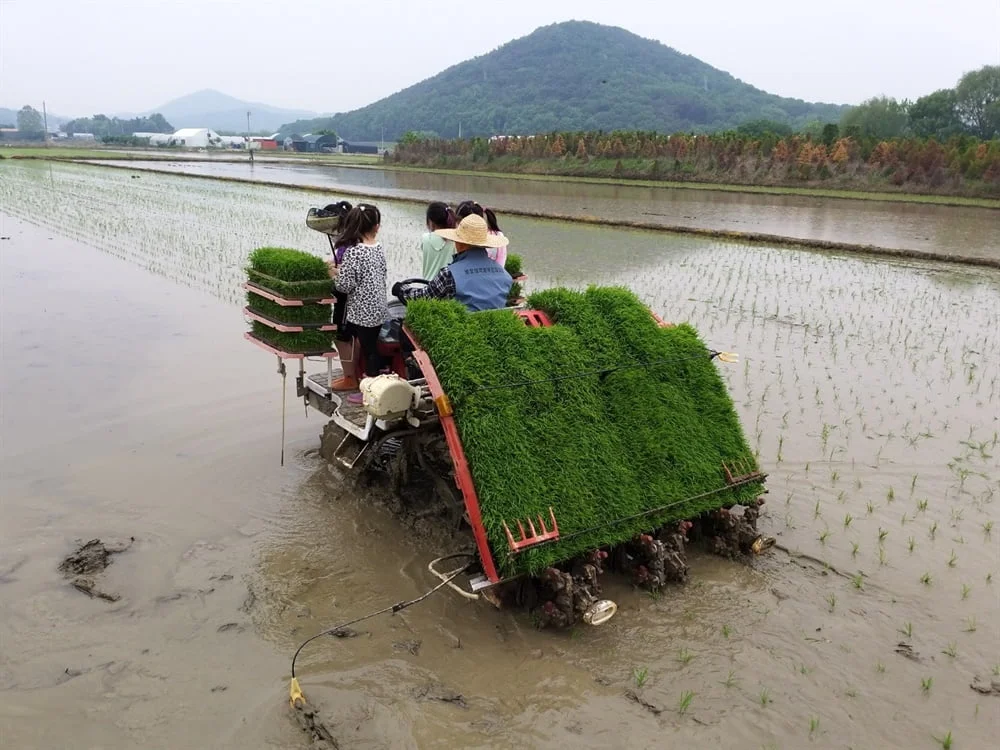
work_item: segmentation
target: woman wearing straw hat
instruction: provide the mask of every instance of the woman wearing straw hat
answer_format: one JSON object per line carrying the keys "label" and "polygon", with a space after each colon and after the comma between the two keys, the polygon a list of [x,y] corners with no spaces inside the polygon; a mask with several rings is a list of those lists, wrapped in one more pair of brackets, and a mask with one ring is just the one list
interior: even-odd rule
{"label": "woman wearing straw hat", "polygon": [[436,230],[436,234],[455,243],[456,254],[451,263],[440,270],[425,287],[410,287],[400,281],[393,285],[392,294],[403,301],[423,298],[456,299],[472,312],[505,307],[513,280],[504,267],[490,258],[486,249],[504,247],[509,243],[505,236],[490,233],[486,220],[480,216],[472,214],[463,219],[457,228]]}

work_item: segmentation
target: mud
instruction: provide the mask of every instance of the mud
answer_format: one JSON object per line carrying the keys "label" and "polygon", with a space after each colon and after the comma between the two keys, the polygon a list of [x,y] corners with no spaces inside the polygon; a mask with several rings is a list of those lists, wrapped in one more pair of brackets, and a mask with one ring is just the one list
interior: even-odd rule
{"label": "mud", "polygon": [[[748,436],[771,479],[757,528],[790,552],[729,560],[686,543],[688,581],[653,596],[602,564],[601,596],[619,604],[618,614],[605,626],[538,631],[530,615],[440,593],[401,616],[374,619],[362,638],[320,638],[300,662],[303,690],[341,748],[534,747],[927,747],[951,730],[957,747],[993,745],[1000,728],[995,699],[969,687],[991,678],[999,635],[997,529],[997,431],[1000,277],[989,270],[865,259],[510,219],[535,285],[605,283],[635,287],[666,319],[692,321],[714,345],[741,352],[741,366],[723,369]],[[11,747],[307,748],[311,740],[288,715],[288,659],[301,640],[334,624],[424,592],[435,583],[425,563],[452,548],[418,534],[312,454],[322,423],[289,407],[285,468],[278,466],[281,401],[272,360],[240,340],[237,278],[247,249],[263,242],[314,247],[301,221],[301,193],[146,175],[122,188],[82,167],[57,165],[15,178],[3,163],[0,187],[4,205],[53,228],[45,231],[1,215],[0,295],[3,523],[0,527],[0,726]],[[142,528],[142,542],[99,574],[102,587],[123,597],[111,607],[79,595],[56,569],[69,538],[96,538],[119,528]],[[412,275],[422,213],[390,202],[383,204],[383,233],[394,279]],[[468,705],[416,697],[428,684],[445,685]],[[922,662],[893,653],[909,626],[908,642]],[[406,639],[422,641],[419,656],[391,647]],[[629,689],[660,710],[659,716],[625,696]],[[690,712],[676,711],[684,691],[696,694]],[[40,298],[74,302],[36,311]],[[647,668],[649,680],[638,689],[632,672]],[[66,240],[66,230],[92,245]]]}
{"label": "mud", "polygon": [[70,584],[76,589],[93,598],[98,598],[110,602],[116,602],[122,597],[116,593],[109,593],[98,588],[96,576],[104,571],[112,562],[112,555],[121,554],[130,548],[135,541],[133,536],[127,541],[111,541],[106,543],[98,539],[93,539],[81,545],[61,562],[58,569],[71,579]]}

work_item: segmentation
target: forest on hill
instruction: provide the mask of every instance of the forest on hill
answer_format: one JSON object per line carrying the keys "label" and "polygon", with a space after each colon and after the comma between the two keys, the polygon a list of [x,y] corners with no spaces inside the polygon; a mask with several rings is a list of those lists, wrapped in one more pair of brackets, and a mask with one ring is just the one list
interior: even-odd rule
{"label": "forest on hill", "polygon": [[644,39],[623,29],[586,22],[571,21],[543,27],[488,54],[460,63],[433,77],[358,110],[329,117],[301,120],[281,126],[282,135],[332,129],[347,140],[380,140],[396,140],[409,130],[444,138],[501,134],[529,134],[559,130],[640,130],[709,132],[734,128],[747,120],[770,119],[797,129],[812,121],[838,121],[845,108],[835,104],[817,104],[771,95],[701,61],[653,40]]}

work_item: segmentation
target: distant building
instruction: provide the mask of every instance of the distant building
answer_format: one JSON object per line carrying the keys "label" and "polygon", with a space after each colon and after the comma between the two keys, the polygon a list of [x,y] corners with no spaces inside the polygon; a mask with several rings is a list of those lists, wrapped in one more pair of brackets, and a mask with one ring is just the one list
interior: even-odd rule
{"label": "distant building", "polygon": [[74,132],[70,137],[76,140],[95,141],[95,135],[91,133],[84,133]]}
{"label": "distant building", "polygon": [[205,148],[222,145],[222,138],[219,134],[212,130],[207,128],[182,128],[174,133],[171,137],[175,145],[187,148]]}
{"label": "distant building", "polygon": [[382,148],[380,142],[374,142],[352,141],[354,142],[342,141],[342,147],[343,153],[370,154],[378,154],[382,152]]}
{"label": "distant building", "polygon": [[338,139],[336,135],[321,134],[314,135],[310,134],[302,137],[307,146],[306,151],[319,153],[335,151],[338,145]]}
{"label": "distant building", "polygon": [[251,144],[257,144],[256,147],[261,150],[278,150],[278,141],[276,137],[251,137]]}

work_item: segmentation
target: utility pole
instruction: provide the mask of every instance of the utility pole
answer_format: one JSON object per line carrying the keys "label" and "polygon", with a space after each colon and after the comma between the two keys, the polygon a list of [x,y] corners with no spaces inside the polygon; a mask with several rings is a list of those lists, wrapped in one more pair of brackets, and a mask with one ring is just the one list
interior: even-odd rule
{"label": "utility pole", "polygon": [[48,136],[46,103],[43,99],[43,113],[44,143],[47,148],[48,144],[49,138]]}

